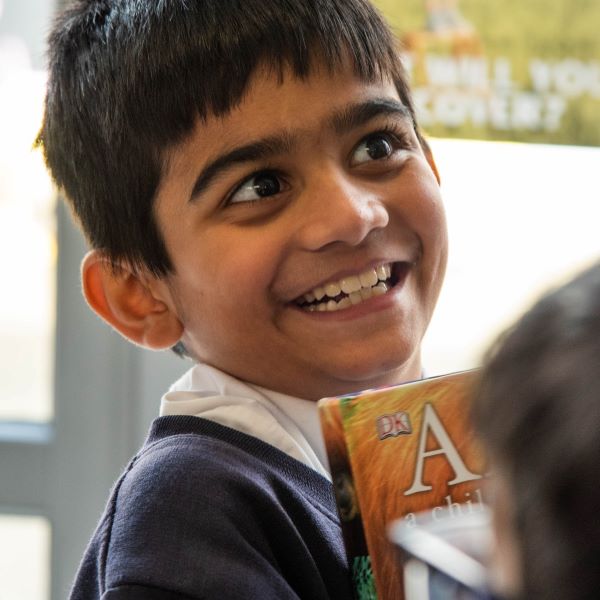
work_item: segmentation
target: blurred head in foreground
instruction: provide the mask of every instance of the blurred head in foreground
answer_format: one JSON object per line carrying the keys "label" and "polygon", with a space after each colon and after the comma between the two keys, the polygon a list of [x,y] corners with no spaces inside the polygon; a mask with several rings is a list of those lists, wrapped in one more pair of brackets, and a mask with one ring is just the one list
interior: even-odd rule
{"label": "blurred head in foreground", "polygon": [[486,359],[474,405],[474,418],[491,458],[494,486],[493,498],[498,544],[497,567],[512,598],[560,600],[598,598],[600,586],[600,489],[597,485],[600,475],[600,262],[570,282],[543,297],[492,347]]}

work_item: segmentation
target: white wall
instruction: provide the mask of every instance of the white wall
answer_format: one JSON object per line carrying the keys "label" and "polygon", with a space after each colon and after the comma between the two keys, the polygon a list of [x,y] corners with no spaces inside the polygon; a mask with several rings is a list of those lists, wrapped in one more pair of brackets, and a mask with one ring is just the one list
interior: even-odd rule
{"label": "white wall", "polygon": [[428,374],[433,375],[478,366],[482,351],[494,337],[549,286],[559,283],[596,259],[600,259],[600,185],[598,175],[600,164],[600,148],[594,148],[432,139],[431,143],[441,175],[450,235],[450,256],[445,285],[424,345],[424,363]]}

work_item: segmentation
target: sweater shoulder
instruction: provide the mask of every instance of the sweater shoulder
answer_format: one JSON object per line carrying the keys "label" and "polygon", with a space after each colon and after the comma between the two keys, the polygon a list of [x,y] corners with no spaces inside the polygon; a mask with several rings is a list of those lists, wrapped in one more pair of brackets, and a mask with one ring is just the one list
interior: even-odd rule
{"label": "sweater shoulder", "polygon": [[[295,490],[337,522],[333,489],[330,482],[313,469],[260,439],[202,418],[185,416],[160,417],[155,420],[145,444],[130,465],[127,480],[137,485],[151,483],[155,494],[162,493],[161,483],[171,486],[174,479],[182,478],[205,482],[208,486],[225,487],[249,485],[253,487],[257,484],[264,488],[283,486]],[[201,489],[193,488],[193,494],[202,493]]]}
{"label": "sweater shoulder", "polygon": [[347,573],[340,531],[330,483],[310,468],[255,438],[203,420],[177,422],[177,418],[167,417],[155,424],[148,439],[115,487],[100,529],[102,534],[96,536],[93,561],[99,568],[102,588],[113,589],[132,583],[194,595],[200,590],[205,597],[266,597],[295,598],[299,590],[306,590],[299,596],[327,598],[328,579],[344,584]]}

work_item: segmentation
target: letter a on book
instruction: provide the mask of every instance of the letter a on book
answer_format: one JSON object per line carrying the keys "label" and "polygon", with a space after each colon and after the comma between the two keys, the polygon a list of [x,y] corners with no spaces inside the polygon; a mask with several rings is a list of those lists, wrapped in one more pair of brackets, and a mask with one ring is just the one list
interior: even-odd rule
{"label": "letter a on book", "polygon": [[[424,460],[433,456],[444,454],[454,471],[456,477],[447,485],[453,485],[481,478],[481,475],[471,472],[464,463],[450,437],[445,429],[432,404],[426,403],[424,407],[423,419],[421,428],[415,468],[415,476],[411,487],[404,492],[405,497],[420,492],[432,490],[432,485],[425,485],[422,480]],[[427,439],[429,430],[435,436],[439,444],[439,448],[431,450],[426,450]]]}

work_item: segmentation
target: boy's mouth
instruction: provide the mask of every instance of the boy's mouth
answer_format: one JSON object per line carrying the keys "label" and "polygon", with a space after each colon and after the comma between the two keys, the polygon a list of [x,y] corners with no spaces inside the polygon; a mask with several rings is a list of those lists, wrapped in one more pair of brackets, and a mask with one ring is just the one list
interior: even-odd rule
{"label": "boy's mouth", "polygon": [[349,308],[377,296],[385,294],[392,288],[407,271],[409,267],[409,263],[388,263],[366,270],[359,274],[343,278],[317,287],[295,300],[295,304],[303,310],[310,312],[331,312]]}

